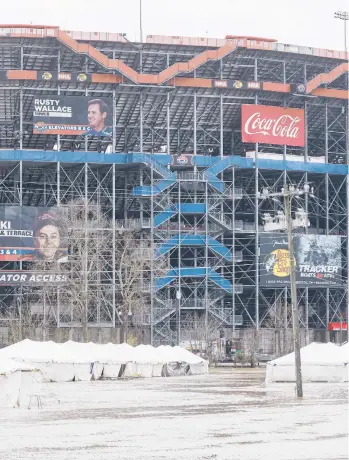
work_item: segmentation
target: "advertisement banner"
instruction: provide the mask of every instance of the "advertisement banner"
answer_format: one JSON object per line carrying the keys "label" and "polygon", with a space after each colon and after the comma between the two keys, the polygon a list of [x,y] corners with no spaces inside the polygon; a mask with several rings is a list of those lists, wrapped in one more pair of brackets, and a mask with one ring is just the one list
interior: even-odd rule
{"label": "advertisement banner", "polygon": [[63,220],[62,210],[45,207],[7,206],[0,206],[0,261],[32,261],[39,260],[57,262],[67,262],[68,256],[67,229],[64,227]]}
{"label": "advertisement banner", "polygon": [[63,284],[68,281],[68,275],[64,274],[56,273],[57,274],[40,272],[20,271],[6,271],[0,270],[0,285],[43,285],[47,284],[52,285]]}
{"label": "advertisement banner", "polygon": [[261,82],[251,81],[229,80],[219,80],[213,79],[212,82],[212,87],[214,88],[227,89],[240,89],[244,90],[248,89],[253,90],[261,90],[262,88],[262,84]]}
{"label": "advertisement banner", "polygon": [[80,72],[81,73],[73,72],[57,72],[39,71],[37,75],[37,80],[52,81],[65,81],[79,83],[85,83],[91,82],[91,74],[84,73]]}
{"label": "advertisement banner", "polygon": [[262,143],[280,145],[298,146],[303,147],[305,144],[305,123],[304,110],[300,109],[276,107],[275,106],[249,105],[243,104],[241,107],[241,121],[242,141],[248,143]]}
{"label": "advertisement banner", "polygon": [[48,134],[81,136],[79,135],[98,136],[112,136],[112,99],[80,96],[49,96],[49,98],[37,97],[34,98],[33,114],[33,133],[46,135]]}
{"label": "advertisement banner", "polygon": [[193,155],[191,154],[182,154],[180,155],[172,155],[172,164],[173,166],[184,167],[189,167],[193,166]]}
{"label": "advertisement banner", "polygon": [[[334,235],[303,235],[294,235],[294,250],[296,269],[296,279],[297,285],[304,286],[342,286],[341,237]],[[279,234],[270,234],[260,237],[260,285],[273,287],[278,286],[282,287],[290,284],[290,260],[287,236]]]}

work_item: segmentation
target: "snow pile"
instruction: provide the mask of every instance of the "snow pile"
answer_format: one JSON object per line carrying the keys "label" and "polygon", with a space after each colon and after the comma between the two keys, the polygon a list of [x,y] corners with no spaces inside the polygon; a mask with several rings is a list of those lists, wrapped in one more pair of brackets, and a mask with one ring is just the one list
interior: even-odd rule
{"label": "snow pile", "polygon": [[[301,351],[302,377],[304,382],[348,382],[348,371],[349,351],[348,344],[340,347],[332,343],[312,343],[300,349]],[[276,359],[267,363],[266,376],[266,382],[289,382],[295,381],[295,356],[293,351],[292,353]]]}
{"label": "snow pile", "polygon": [[136,377],[156,377],[172,375],[197,374],[203,374],[208,372],[208,363],[186,350],[180,347],[160,346],[156,348],[149,345],[141,345],[133,347],[125,343],[117,345],[110,343],[104,345],[92,343],[81,343],[70,341],[60,344],[51,341],[43,342],[38,342],[27,339],[0,350],[0,358],[9,358],[32,365],[41,370],[46,381],[60,382],[65,381],[88,381],[92,379],[97,380],[101,378]]}

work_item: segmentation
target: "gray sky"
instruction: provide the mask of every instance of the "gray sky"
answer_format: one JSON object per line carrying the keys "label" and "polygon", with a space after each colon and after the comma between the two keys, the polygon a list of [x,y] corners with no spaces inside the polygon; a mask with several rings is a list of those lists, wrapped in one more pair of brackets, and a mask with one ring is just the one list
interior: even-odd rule
{"label": "gray sky", "polygon": [[[349,0],[143,0],[143,30],[144,36],[148,34],[196,36],[206,36],[223,39],[226,34],[239,35],[251,35],[277,39],[279,42],[333,49],[344,49],[344,26],[343,21],[332,19],[335,10],[349,10]],[[0,0],[1,6],[0,22],[4,24],[9,23],[24,23],[57,25],[64,29],[75,30],[118,32],[125,32],[130,40],[139,39],[139,0],[50,0],[43,2],[36,0]]]}

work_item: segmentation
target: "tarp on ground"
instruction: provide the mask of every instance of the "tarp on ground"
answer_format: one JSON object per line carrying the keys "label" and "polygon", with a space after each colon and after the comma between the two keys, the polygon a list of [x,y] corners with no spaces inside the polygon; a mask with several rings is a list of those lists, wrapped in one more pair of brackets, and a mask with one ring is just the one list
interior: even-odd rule
{"label": "tarp on ground", "polygon": [[[348,365],[349,357],[345,349],[332,343],[313,343],[301,349],[301,358],[302,378],[304,382],[344,382],[348,381]],[[266,382],[295,382],[295,356],[293,351],[292,353],[268,362],[266,368]]]}

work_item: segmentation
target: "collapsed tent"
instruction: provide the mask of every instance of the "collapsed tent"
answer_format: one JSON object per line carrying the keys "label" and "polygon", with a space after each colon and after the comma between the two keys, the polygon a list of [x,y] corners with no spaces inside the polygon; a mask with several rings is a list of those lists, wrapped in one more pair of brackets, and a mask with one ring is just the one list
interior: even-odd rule
{"label": "collapsed tent", "polygon": [[81,343],[70,341],[60,344],[51,341],[43,342],[37,342],[28,339],[0,350],[0,356],[15,359],[21,362],[30,364],[41,370],[45,381],[63,382],[68,381],[82,381],[97,380],[101,378],[115,378],[154,377],[191,374],[203,374],[208,372],[208,363],[201,358],[180,347],[161,346],[157,348],[147,345],[141,345],[133,347],[125,343],[117,345],[110,343],[104,345],[92,343]]}
{"label": "collapsed tent", "polygon": [[[348,382],[348,371],[349,351],[347,345],[340,347],[332,343],[312,343],[307,346],[301,348],[301,358],[302,378],[304,382]],[[267,363],[266,370],[266,382],[295,382],[295,354],[293,352],[289,354],[276,359]]]}
{"label": "collapsed tent", "polygon": [[[204,374],[208,372],[208,362],[194,354],[184,348],[177,346],[174,347],[162,345],[156,348],[151,347],[157,356],[164,361],[165,365],[164,364],[162,375],[164,376],[195,375]],[[150,345],[146,346],[150,348]]]}
{"label": "collapsed tent", "polygon": [[26,396],[30,396],[32,389],[31,384],[32,375],[39,374],[34,366],[12,360],[2,356],[0,356],[0,407],[13,407],[20,406]]}

